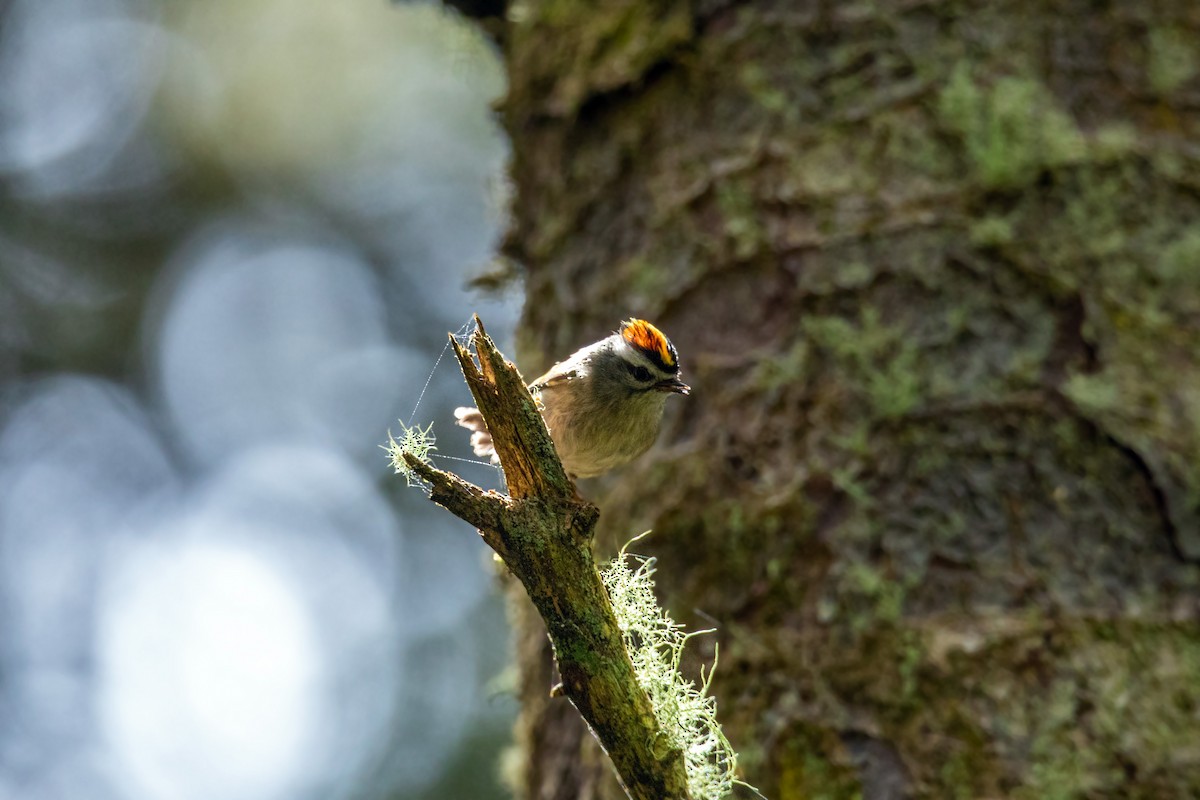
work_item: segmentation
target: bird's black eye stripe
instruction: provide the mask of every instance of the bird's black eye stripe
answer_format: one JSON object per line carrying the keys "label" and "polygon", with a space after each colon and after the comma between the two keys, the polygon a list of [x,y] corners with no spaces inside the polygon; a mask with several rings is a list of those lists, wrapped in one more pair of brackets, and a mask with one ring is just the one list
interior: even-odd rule
{"label": "bird's black eye stripe", "polygon": [[652,376],[649,370],[642,366],[633,364],[627,364],[627,367],[634,378],[640,382],[647,382],[651,380]]}

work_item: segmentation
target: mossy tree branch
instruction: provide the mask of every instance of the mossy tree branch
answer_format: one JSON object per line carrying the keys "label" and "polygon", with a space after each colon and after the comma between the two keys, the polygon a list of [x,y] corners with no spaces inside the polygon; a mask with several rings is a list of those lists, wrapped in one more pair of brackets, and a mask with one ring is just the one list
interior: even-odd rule
{"label": "mossy tree branch", "polygon": [[431,486],[431,499],[475,527],[523,585],[547,626],[565,692],[609,755],[629,796],[635,800],[689,800],[683,755],[677,748],[670,747],[655,717],[647,694],[637,683],[611,604],[592,557],[592,540],[599,509],[582,499],[562,466],[538,408],[517,368],[498,351],[477,317],[473,339],[478,365],[468,350],[450,339],[476,403],[486,421],[505,472],[509,496],[484,490],[405,453],[405,462]]}

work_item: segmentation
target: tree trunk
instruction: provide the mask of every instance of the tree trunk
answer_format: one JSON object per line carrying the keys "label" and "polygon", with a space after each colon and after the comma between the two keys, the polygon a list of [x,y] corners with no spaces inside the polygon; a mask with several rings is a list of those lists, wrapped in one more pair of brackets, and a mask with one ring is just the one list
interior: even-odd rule
{"label": "tree trunk", "polygon": [[[1200,797],[1200,17],[1196,2],[719,2],[522,0],[501,26],[511,90],[501,112],[513,143],[514,217],[507,250],[526,270],[527,300],[518,355],[529,376],[635,315],[653,320],[676,342],[693,396],[671,403],[659,446],[633,465],[580,489],[601,507],[600,556],[648,527],[664,605],[691,628],[718,626],[721,657],[713,688],[745,778],[772,798]],[[610,767],[565,699],[551,699],[549,648],[535,614],[515,603],[522,685],[522,796],[542,800],[621,797]],[[711,659],[712,639],[695,643],[697,662]]]}

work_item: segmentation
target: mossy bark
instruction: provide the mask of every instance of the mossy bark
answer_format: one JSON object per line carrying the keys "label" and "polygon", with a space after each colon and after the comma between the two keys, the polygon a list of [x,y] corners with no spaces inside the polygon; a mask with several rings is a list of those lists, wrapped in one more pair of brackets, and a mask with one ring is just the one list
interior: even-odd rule
{"label": "mossy bark", "polygon": [[[513,143],[514,219],[507,250],[527,271],[520,358],[531,374],[635,314],[658,323],[677,343],[693,396],[671,406],[659,447],[618,475],[580,487],[602,507],[599,548],[609,555],[629,536],[653,527],[644,549],[660,557],[659,585],[674,616],[702,628],[718,624],[722,658],[713,690],[748,779],[774,800],[808,797],[1191,797],[1200,795],[1200,118],[1200,15],[1194,2],[609,2],[597,4],[531,0],[515,6],[503,33],[511,89],[501,111]],[[545,696],[551,662],[534,617],[517,613],[523,691],[524,798],[620,798],[579,719]]]}

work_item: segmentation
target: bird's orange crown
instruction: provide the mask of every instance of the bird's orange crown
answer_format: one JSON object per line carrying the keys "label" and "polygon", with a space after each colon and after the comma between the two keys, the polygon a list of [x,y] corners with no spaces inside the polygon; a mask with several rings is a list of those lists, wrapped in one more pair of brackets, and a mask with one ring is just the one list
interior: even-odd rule
{"label": "bird's orange crown", "polygon": [[678,372],[677,354],[674,347],[662,332],[649,322],[639,319],[630,319],[621,323],[620,332],[625,341],[645,354],[658,364],[665,371]]}

